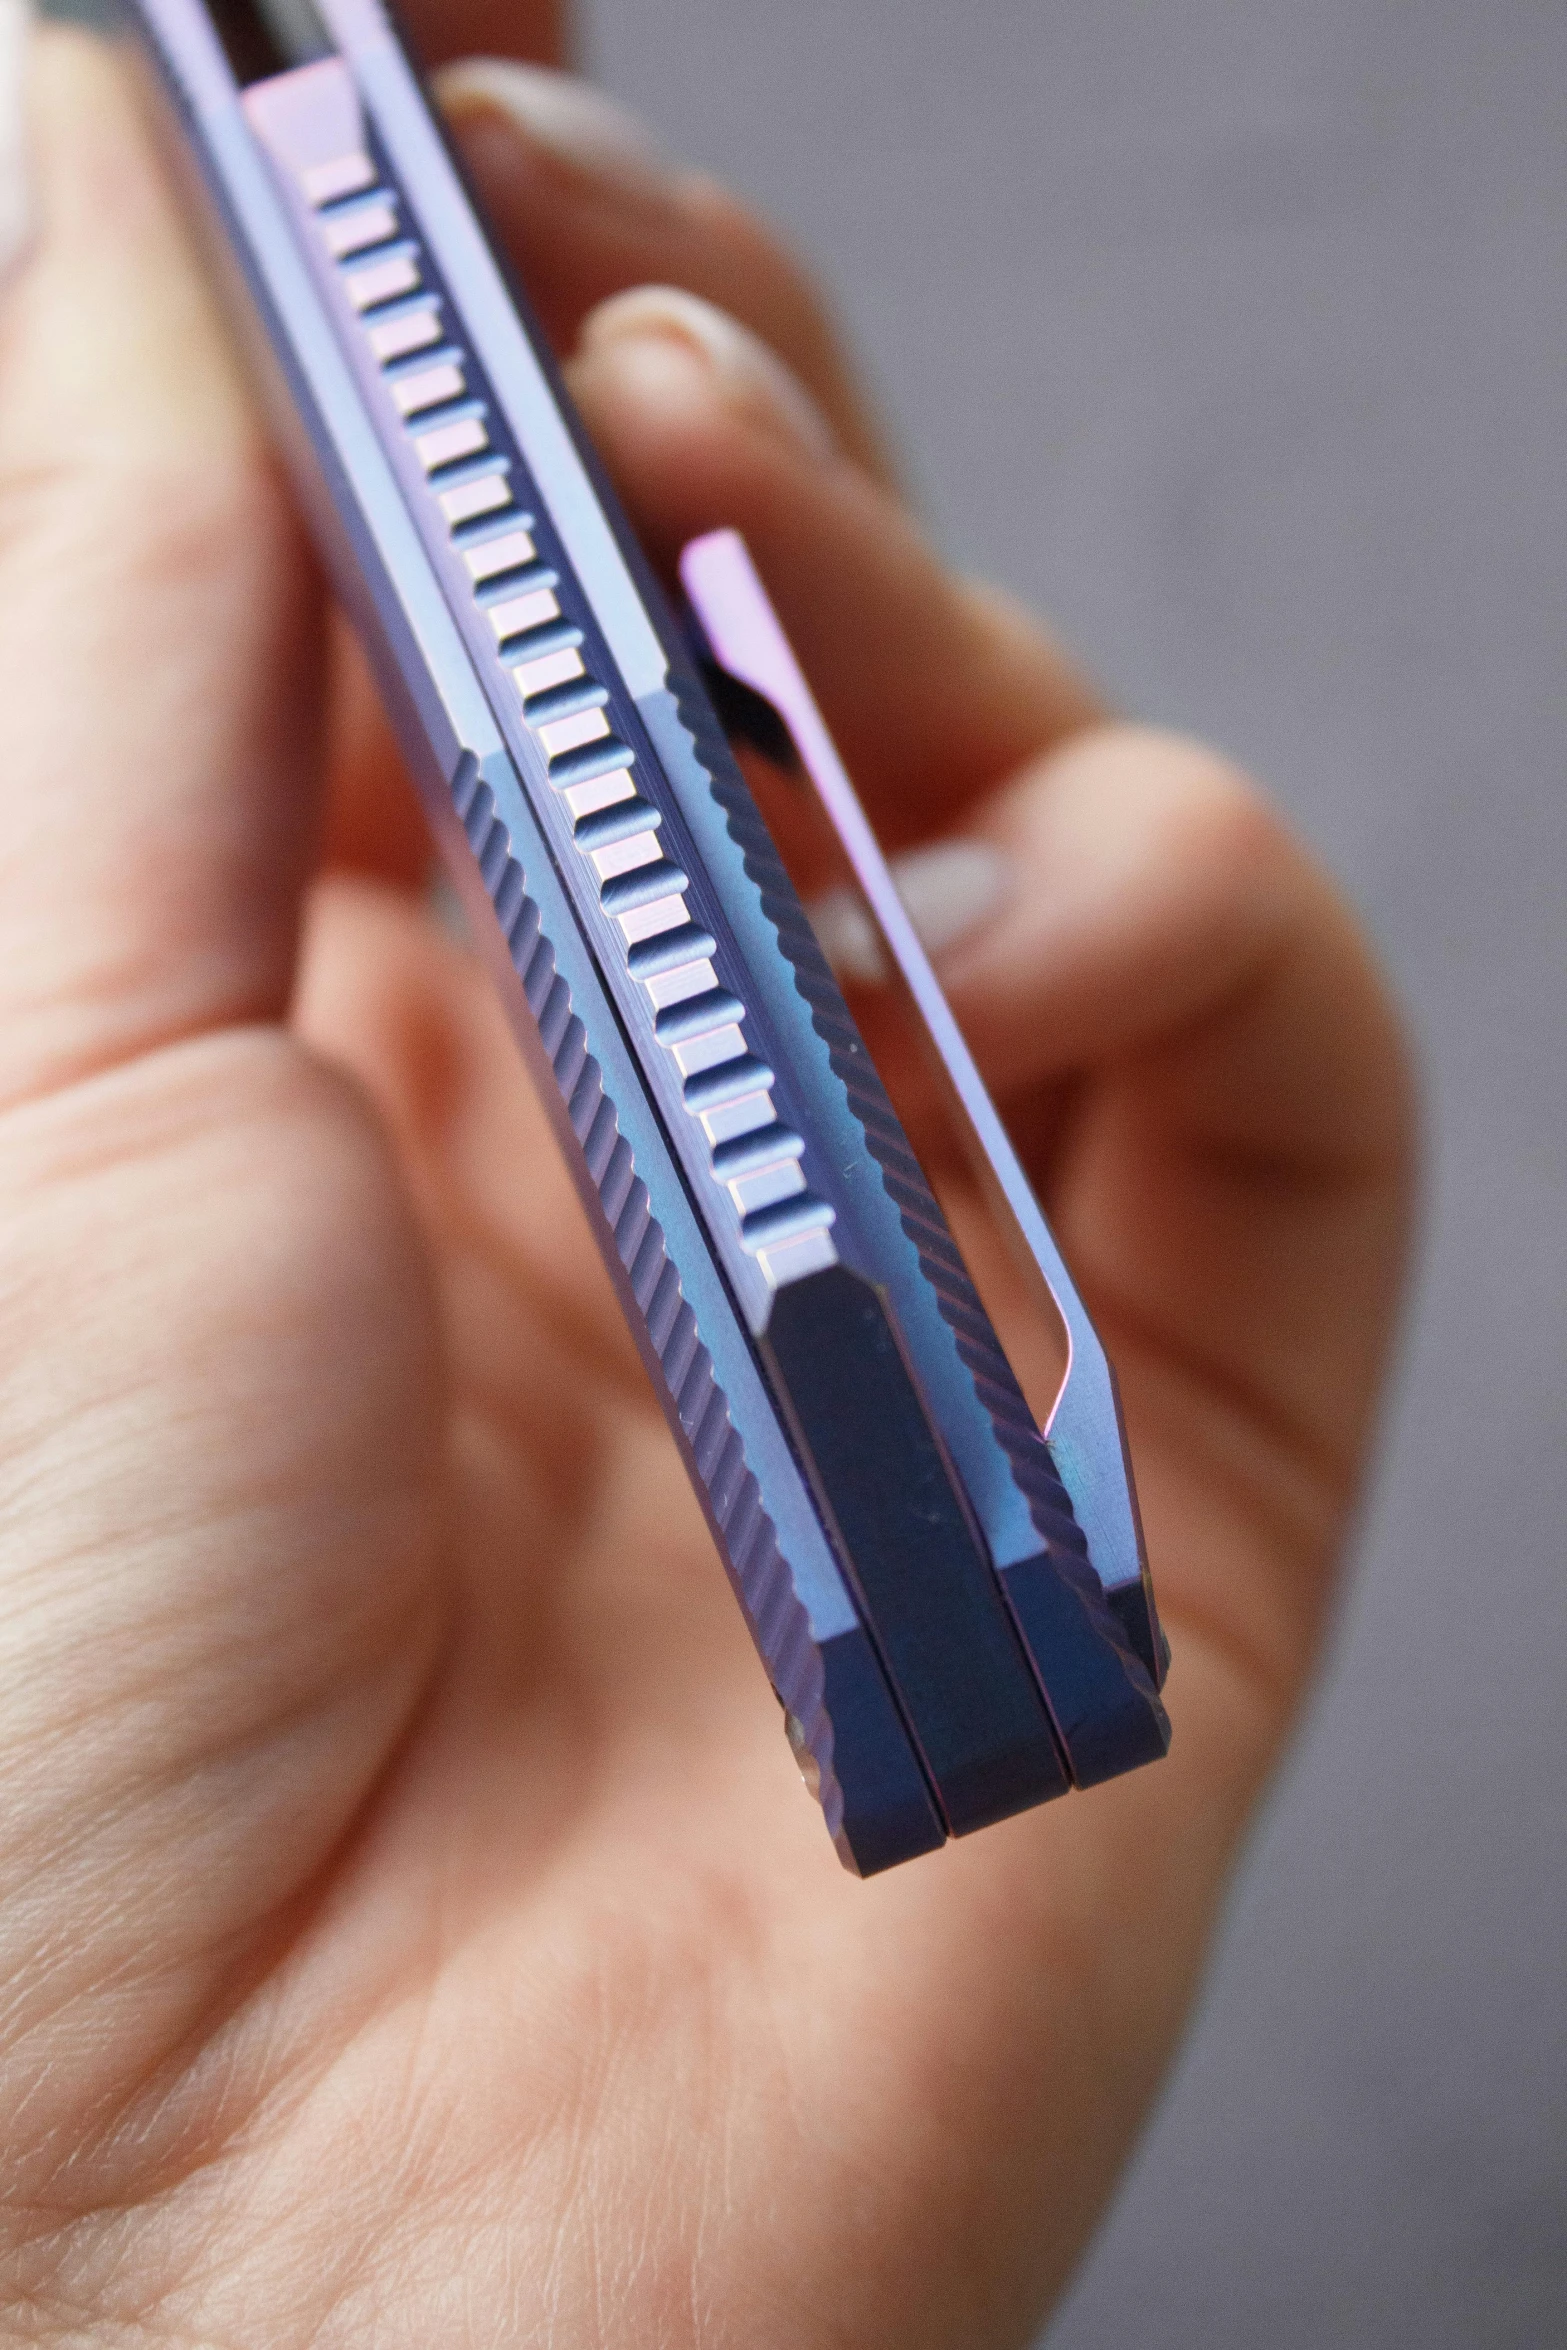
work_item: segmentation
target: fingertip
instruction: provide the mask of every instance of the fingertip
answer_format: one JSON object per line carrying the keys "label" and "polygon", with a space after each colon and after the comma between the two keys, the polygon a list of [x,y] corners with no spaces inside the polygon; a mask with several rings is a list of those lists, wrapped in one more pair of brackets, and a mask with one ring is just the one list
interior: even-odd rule
{"label": "fingertip", "polygon": [[1196,1071],[1214,1061],[1217,1075],[1203,1078],[1205,1130],[1320,1169],[1395,1172],[1411,1163],[1416,1125],[1410,1057],[1393,997],[1355,910],[1264,791],[1231,761],[1202,742],[1151,726],[1095,726],[1036,759],[971,814],[970,836],[1001,853],[1012,882],[993,919],[965,926],[943,959],[942,975],[993,1081],[1002,1091],[1061,1077],[1090,1064],[1161,1065],[1163,1090],[1197,1094]]}
{"label": "fingertip", "polygon": [[1018,882],[1016,863],[994,842],[976,835],[944,840],[903,853],[893,861],[892,871],[903,906],[925,951],[939,963],[1002,916]]}
{"label": "fingertip", "polygon": [[776,576],[778,553],[793,548],[811,526],[808,517],[840,470],[824,464],[815,435],[778,396],[767,371],[747,370],[743,355],[727,366],[668,312],[657,323],[643,315],[643,289],[603,305],[566,372],[569,388],[653,561],[671,578],[683,545],[710,529],[729,526],[743,530],[762,564]]}
{"label": "fingertip", "polygon": [[546,66],[477,55],[444,67],[434,83],[442,110],[465,151],[477,153],[488,177],[534,178],[552,169],[565,188],[582,198],[657,205],[670,203],[678,176],[650,127],[633,111],[582,79]]}
{"label": "fingertip", "polygon": [[600,304],[583,323],[580,346],[584,356],[606,361],[617,376],[621,395],[651,413],[699,422],[703,406],[719,406],[736,422],[758,429],[814,464],[825,464],[837,455],[837,444],[826,417],[799,379],[764,341],[719,307],[678,287],[650,285],[627,290]]}
{"label": "fingertip", "polygon": [[[1024,768],[975,812],[971,833],[996,851],[1014,880],[997,920],[970,929],[949,954],[946,977],[957,992],[977,998],[1015,994],[1020,974],[1040,985],[1068,985],[1078,971],[1135,973],[1138,1010],[1101,986],[1092,992],[1108,1018],[1179,1018],[1192,1000],[1223,990],[1286,919],[1299,891],[1300,851],[1256,787],[1218,754],[1181,736],[1125,722],[1080,730]],[[1187,955],[1187,941],[1201,937],[1202,955]]]}

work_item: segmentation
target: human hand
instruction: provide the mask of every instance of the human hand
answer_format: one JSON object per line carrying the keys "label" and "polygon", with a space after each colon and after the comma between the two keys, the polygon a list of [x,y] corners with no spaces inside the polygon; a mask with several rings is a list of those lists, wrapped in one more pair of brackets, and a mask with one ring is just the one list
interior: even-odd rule
{"label": "human hand", "polygon": [[679,180],[654,192],[521,138],[470,76],[453,101],[501,226],[556,267],[551,324],[575,340],[573,304],[658,275],[714,293],[775,339],[775,360],[703,311],[638,295],[590,316],[572,384],[655,559],[720,522],[745,531],[867,800],[898,847],[953,834],[1000,848],[1012,886],[943,966],[1121,1373],[1172,1667],[1173,1754],[1155,1770],[1013,1821],[867,1885],[843,1877],[794,1773],[765,1684],[486,981],[424,913],[417,837],[366,812],[398,787],[361,684],[328,680],[321,592],[115,73],[79,40],[39,45],[40,250],[0,308],[0,1213],[6,1353],[0,1384],[0,2331],[14,2341],[772,2346],[1020,2344],[1098,2216],[1178,2033],[1232,1852],[1309,1672],[1359,1478],[1396,1291],[1409,1188],[1409,1089],[1394,1020],[1349,915],[1253,791],[1207,752],[1107,722],[1030,623],[939,569],[875,472],[874,438],[797,275],[714,190]]}

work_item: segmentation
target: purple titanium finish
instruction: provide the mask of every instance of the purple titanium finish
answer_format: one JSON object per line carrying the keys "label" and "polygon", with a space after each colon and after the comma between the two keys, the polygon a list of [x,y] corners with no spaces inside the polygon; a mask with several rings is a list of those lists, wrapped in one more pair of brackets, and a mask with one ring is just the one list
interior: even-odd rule
{"label": "purple titanium finish", "polygon": [[[821,1532],[683,1186],[669,1166],[661,1128],[533,811],[395,467],[405,421],[373,411],[356,391],[349,349],[321,302],[313,249],[301,242],[200,0],[136,0],[172,114],[173,156],[222,241],[238,281],[221,284],[258,367],[277,433],[344,602],[360,626],[435,831],[495,978],[739,1600],[791,1723],[791,1739],[844,1864],[868,1872],[942,1840],[851,1594]],[[863,1756],[847,1793],[839,1774],[851,1749],[840,1714],[845,1683]],[[347,120],[358,138],[362,111],[356,98]]]}
{"label": "purple titanium finish", "polygon": [[718,530],[688,545],[681,558],[681,582],[718,667],[762,697],[780,716],[849,863],[886,955],[905,987],[945,1073],[961,1139],[1023,1278],[1042,1285],[1066,1328],[1068,1368],[1044,1433],[1087,1543],[1090,1562],[1158,1688],[1164,1681],[1168,1652],[1157,1618],[1114,1371],[1077,1292],[1006,1131],[900,898],[886,861],[752,560],[738,533]]}
{"label": "purple titanium finish", "polygon": [[204,206],[308,513],[369,649],[414,772],[775,1691],[798,1758],[845,1864],[867,1873],[1163,1751],[1156,1630],[1097,1581],[1069,1498],[658,594],[474,215],[380,0],[278,0],[132,0],[171,107],[185,179]]}

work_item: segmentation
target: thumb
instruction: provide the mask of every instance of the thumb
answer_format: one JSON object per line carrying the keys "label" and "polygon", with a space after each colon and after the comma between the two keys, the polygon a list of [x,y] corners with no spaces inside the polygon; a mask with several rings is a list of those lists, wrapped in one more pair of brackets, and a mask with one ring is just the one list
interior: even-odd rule
{"label": "thumb", "polygon": [[315,580],[121,74],[107,49],[78,35],[46,33],[33,44],[37,243],[0,307],[0,845],[0,1107],[217,1025],[281,1016],[292,986],[300,897],[314,848],[321,624]]}
{"label": "thumb", "polygon": [[279,1951],[376,1784],[421,1693],[443,1625],[445,1386],[431,1273],[389,1144],[359,1099],[283,1030],[314,819],[316,594],[113,59],[78,36],[49,35],[36,55],[37,249],[0,306],[0,1427],[0,2251],[18,2212],[119,2197],[126,2164],[147,2175],[150,2113],[172,2146],[184,2125],[170,2087]]}

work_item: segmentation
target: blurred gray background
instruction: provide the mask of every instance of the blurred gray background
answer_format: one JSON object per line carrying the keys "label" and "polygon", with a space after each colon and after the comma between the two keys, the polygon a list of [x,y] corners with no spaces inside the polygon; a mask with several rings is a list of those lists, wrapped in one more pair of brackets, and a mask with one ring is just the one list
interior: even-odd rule
{"label": "blurred gray background", "polygon": [[1567,1573],[1567,975],[1564,630],[1567,626],[1567,9],[1553,0],[679,0],[583,0],[593,64],[673,145],[747,190],[824,270],[900,434],[910,469],[944,545],[1044,608],[1125,705],[1215,738],[1268,781],[1359,902],[1392,965],[1425,1052],[1433,1155],[1424,1266],[1386,1446],[1328,1679],[1238,1886],[1192,2040],[1118,2205],[1049,2339],[1049,2350],[1543,2350],[1567,2340]]}
{"label": "blurred gray background", "polygon": [[1395,973],[1424,1052],[1432,1145],[1424,1263],[1379,1473],[1325,1684],[1241,1874],[1191,2040],[1117,2205],[1047,2340],[1049,2350],[1546,2350],[1567,2340],[1567,1577],[1567,791],[1567,449],[1567,8],[1552,0],[832,0],[579,0],[593,67],[677,149],[747,191],[825,273],[894,423],[927,513],[947,550],[1038,604],[1127,708],[1210,736],[1266,779],[1360,904]]}

